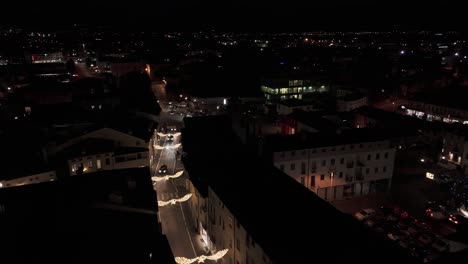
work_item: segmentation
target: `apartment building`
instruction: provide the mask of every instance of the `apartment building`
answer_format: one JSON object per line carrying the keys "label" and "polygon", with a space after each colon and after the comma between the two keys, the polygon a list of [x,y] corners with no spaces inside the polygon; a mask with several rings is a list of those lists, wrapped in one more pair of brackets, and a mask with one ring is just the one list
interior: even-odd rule
{"label": "apartment building", "polygon": [[344,131],[340,134],[316,133],[298,136],[275,136],[268,139],[274,166],[280,169],[323,199],[330,201],[348,199],[379,192],[384,193],[390,190],[395,158],[395,149],[391,145],[389,140],[384,140],[382,136],[373,134],[372,130],[360,129]]}
{"label": "apartment building", "polygon": [[66,159],[68,165],[69,175],[74,175],[82,173],[89,173],[104,170],[123,169],[128,168],[149,167],[149,136],[142,138],[136,136],[129,133],[125,133],[111,128],[101,128],[68,140],[61,144],[54,147],[51,152],[58,156]]}
{"label": "apartment building", "polygon": [[[196,117],[184,120],[185,124],[182,134],[184,153],[183,161],[189,177],[187,188],[193,196],[189,202],[192,224],[205,244],[207,252],[214,252],[228,248],[227,254],[222,258],[222,263],[229,264],[311,263],[316,262],[340,263],[345,262],[374,263],[381,254],[385,254],[386,258],[379,257],[381,263],[393,263],[397,260],[412,264],[412,259],[392,247],[388,241],[375,235],[350,216],[342,213],[280,170],[274,167],[268,162],[260,159],[245,151],[232,130],[227,117],[217,116],[215,117]],[[199,141],[201,135],[209,136],[210,141]],[[223,147],[218,146],[223,142]]]}

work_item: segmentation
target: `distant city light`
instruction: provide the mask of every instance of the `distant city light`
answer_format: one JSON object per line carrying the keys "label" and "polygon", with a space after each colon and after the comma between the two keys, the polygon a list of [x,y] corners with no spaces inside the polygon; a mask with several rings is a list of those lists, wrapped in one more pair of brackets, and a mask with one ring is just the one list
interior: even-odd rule
{"label": "distant city light", "polygon": [[424,160],[426,159],[422,158],[421,157],[420,162],[424,163],[426,161]]}
{"label": "distant city light", "polygon": [[7,88],[10,92],[11,88],[11,87],[7,87]]}
{"label": "distant city light", "polygon": [[227,103],[227,99],[225,97],[223,100],[223,104],[226,105]]}
{"label": "distant city light", "polygon": [[459,56],[459,53],[457,52],[453,55],[458,56]]}
{"label": "distant city light", "polygon": [[280,62],[280,65],[284,65],[284,62]]}
{"label": "distant city light", "polygon": [[405,51],[403,50],[399,52],[401,53],[399,54],[404,55],[405,53]]}

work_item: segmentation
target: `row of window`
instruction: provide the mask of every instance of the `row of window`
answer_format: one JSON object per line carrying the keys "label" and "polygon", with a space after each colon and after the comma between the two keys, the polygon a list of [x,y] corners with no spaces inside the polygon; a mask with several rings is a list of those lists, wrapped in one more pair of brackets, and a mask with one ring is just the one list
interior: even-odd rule
{"label": "row of window", "polygon": [[[84,164],[81,160],[78,164],[74,161],[72,161],[72,171],[75,171],[79,169],[77,168],[84,168]],[[94,166],[93,160],[90,158],[88,158],[87,163],[87,168],[93,168]],[[96,159],[96,167],[97,169],[101,169],[102,168],[101,161],[100,159]],[[105,164],[108,165],[110,165],[110,158],[106,158],[105,160]]]}
{"label": "row of window", "polygon": [[[290,155],[291,157],[295,157],[297,155],[306,156],[306,150],[301,150],[299,155],[298,151],[292,150],[294,151],[290,151]],[[322,148],[320,152],[325,153],[329,150],[326,148]],[[311,149],[311,153],[317,153],[319,149]],[[330,151],[333,152],[337,150],[337,147],[334,147],[330,148]],[[285,155],[286,152],[280,152],[280,157],[285,157],[286,153]],[[355,149],[355,145],[349,145],[349,149],[351,150]],[[346,148],[346,146],[344,145],[340,147],[341,150],[345,150]],[[365,146],[362,144],[358,144],[359,148],[363,148]],[[381,146],[381,144],[379,143],[375,146]],[[372,143],[367,146],[372,147]],[[386,157],[388,157],[388,153],[386,151]]]}
{"label": "row of window", "polygon": [[[312,161],[311,164],[311,171],[312,173],[316,172],[317,168],[317,164],[316,161]],[[306,174],[306,163],[302,161],[301,166],[301,174]],[[346,165],[347,168],[354,168],[354,161],[348,161]],[[293,171],[296,169],[296,163],[294,162],[290,164],[290,170]],[[330,161],[330,166],[335,166],[336,162],[334,157]],[[327,160],[322,160],[321,164],[322,168],[327,166]],[[380,159],[380,153],[375,154],[375,159],[378,160]],[[340,160],[340,164],[344,164],[345,160],[346,159],[342,158]],[[284,171],[284,164],[280,164],[280,169]],[[384,157],[384,158],[388,158],[388,152],[385,152]],[[371,156],[370,153],[367,157],[367,160],[371,160]]]}

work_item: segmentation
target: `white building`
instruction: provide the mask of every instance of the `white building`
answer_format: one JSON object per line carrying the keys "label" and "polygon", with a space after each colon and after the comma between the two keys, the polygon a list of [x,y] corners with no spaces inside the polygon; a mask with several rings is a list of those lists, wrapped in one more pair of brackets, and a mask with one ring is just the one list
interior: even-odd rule
{"label": "white building", "polygon": [[123,169],[128,168],[149,167],[149,140],[141,138],[109,128],[102,128],[69,140],[62,144],[57,146],[53,149],[53,153],[66,156],[70,175],[76,175],[78,171],[83,171],[83,173],[88,173],[103,170]]}
{"label": "white building", "polygon": [[367,96],[355,95],[349,95],[347,96],[338,98],[337,101],[337,111],[342,112],[348,112],[366,105],[368,105],[368,100]]}
{"label": "white building", "polygon": [[33,184],[44,182],[53,181],[57,179],[56,172],[55,170],[49,170],[51,171],[46,171],[39,173],[35,173],[31,175],[16,178],[0,181],[0,188],[14,187],[19,186]]}
{"label": "white building", "polygon": [[282,137],[283,142],[292,140],[299,144],[291,144],[286,147],[281,147],[272,150],[273,164],[280,169],[323,199],[330,201],[348,199],[373,193],[389,191],[394,168],[395,150],[388,140],[372,140],[372,136],[365,141],[365,137],[349,135],[342,135],[330,136],[317,133],[305,141],[295,141],[295,139]]}

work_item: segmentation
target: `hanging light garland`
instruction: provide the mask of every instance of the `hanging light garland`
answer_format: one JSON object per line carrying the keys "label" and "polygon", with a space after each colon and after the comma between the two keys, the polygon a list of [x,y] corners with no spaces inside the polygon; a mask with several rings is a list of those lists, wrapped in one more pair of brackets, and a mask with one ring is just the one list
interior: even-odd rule
{"label": "hanging light garland", "polygon": [[166,181],[170,179],[176,178],[180,177],[183,173],[185,171],[181,170],[183,171],[180,171],[172,175],[168,175],[161,177],[155,176],[151,177],[152,180],[156,182],[165,180]]}
{"label": "hanging light garland", "polygon": [[182,202],[186,201],[190,199],[192,195],[190,192],[189,194],[187,194],[181,198],[177,199],[173,199],[166,201],[158,201],[158,206],[162,207],[168,205],[174,205],[178,202]]}
{"label": "hanging light garland", "polygon": [[197,261],[199,263],[204,263],[206,259],[207,260],[216,260],[220,259],[225,256],[228,251],[228,249],[223,249],[225,250],[221,250],[212,255],[208,256],[202,255],[198,257],[190,259],[182,257],[175,257],[175,259],[176,263],[181,264],[189,264],[193,263]]}
{"label": "hanging light garland", "polygon": [[165,146],[155,145],[155,148],[159,150],[166,149],[176,149],[182,145],[179,143],[171,146]]}
{"label": "hanging light garland", "polygon": [[174,133],[170,134],[172,133],[168,133],[166,134],[164,133],[158,132],[157,135],[161,137],[165,137],[169,135],[171,135],[175,136],[175,137],[180,135],[181,134],[180,132]]}

